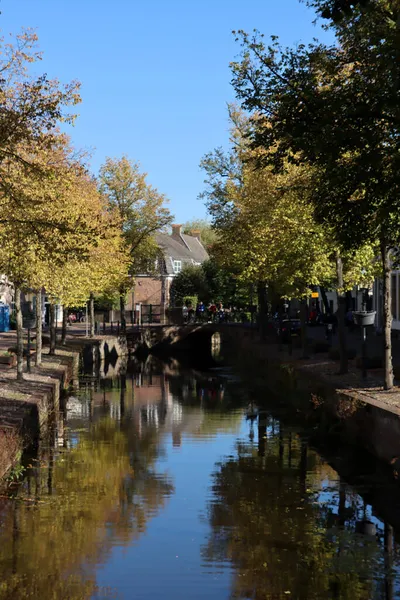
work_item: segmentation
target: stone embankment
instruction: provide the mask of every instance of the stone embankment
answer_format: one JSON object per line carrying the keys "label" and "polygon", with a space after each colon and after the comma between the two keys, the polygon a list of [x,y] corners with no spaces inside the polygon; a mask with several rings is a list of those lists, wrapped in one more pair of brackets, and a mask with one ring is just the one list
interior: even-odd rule
{"label": "stone embankment", "polygon": [[55,356],[48,356],[45,349],[41,367],[32,366],[30,373],[25,372],[23,381],[17,381],[15,368],[7,368],[1,364],[0,375],[0,478],[4,475],[14,464],[24,447],[36,443],[41,435],[45,435],[52,421],[59,410],[64,390],[77,381],[79,366],[79,354],[73,351],[58,348]]}
{"label": "stone embankment", "polygon": [[359,362],[355,359],[349,361],[349,372],[343,376],[339,374],[339,362],[330,359],[328,353],[314,350],[322,350],[323,345],[310,346],[307,359],[302,358],[302,351],[296,347],[290,352],[288,346],[276,344],[274,338],[262,342],[255,331],[243,332],[239,346],[231,345],[224,350],[226,358],[235,364],[246,380],[258,391],[276,398],[282,404],[287,403],[304,415],[318,419],[319,423],[328,430],[338,432],[350,441],[362,446],[378,458],[391,465],[396,471],[400,472],[400,387],[396,385],[391,391],[384,391],[383,386],[383,369],[371,369],[368,373],[367,379],[363,381]]}
{"label": "stone embankment", "polygon": [[[15,464],[24,447],[37,442],[41,436],[45,435],[61,407],[64,392],[73,387],[77,387],[81,358],[87,367],[96,369],[105,362],[109,364],[115,364],[128,354],[126,336],[106,335],[86,338],[84,328],[78,327],[69,329],[65,346],[57,346],[55,355],[50,356],[46,344],[47,340],[45,335],[42,364],[39,368],[34,365],[34,356],[31,357],[31,372],[27,373],[26,362],[22,381],[17,381],[15,367],[0,363],[0,479]],[[15,332],[0,334],[0,350],[7,351],[14,349],[16,342]]]}

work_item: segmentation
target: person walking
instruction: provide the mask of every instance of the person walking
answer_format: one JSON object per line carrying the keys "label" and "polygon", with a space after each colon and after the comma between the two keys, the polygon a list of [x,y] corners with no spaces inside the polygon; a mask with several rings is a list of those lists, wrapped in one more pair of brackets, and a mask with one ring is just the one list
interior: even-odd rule
{"label": "person walking", "polygon": [[205,317],[205,306],[203,302],[201,301],[199,302],[198,303],[196,309],[196,316],[198,320],[198,321],[203,322]]}
{"label": "person walking", "polygon": [[208,310],[210,317],[210,322],[214,322],[215,320],[217,309],[217,308],[213,300],[212,300],[208,308]]}

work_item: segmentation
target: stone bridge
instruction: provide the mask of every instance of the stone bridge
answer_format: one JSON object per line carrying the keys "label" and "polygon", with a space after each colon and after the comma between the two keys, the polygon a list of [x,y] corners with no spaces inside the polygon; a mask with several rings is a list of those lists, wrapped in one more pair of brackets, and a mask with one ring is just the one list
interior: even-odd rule
{"label": "stone bridge", "polygon": [[158,325],[142,327],[136,330],[127,333],[128,345],[131,352],[150,351],[169,351],[173,350],[197,352],[210,352],[213,346],[225,346],[232,343],[237,345],[243,337],[252,336],[255,330],[248,325],[238,324],[203,323],[205,324],[171,325],[162,326]]}
{"label": "stone bridge", "polygon": [[80,336],[76,337],[68,336],[66,347],[81,353],[84,364],[89,367],[100,364],[103,361],[117,361],[118,357],[122,357],[128,354],[127,340],[125,336],[121,335],[105,335],[101,336],[96,336],[92,338],[88,338]]}

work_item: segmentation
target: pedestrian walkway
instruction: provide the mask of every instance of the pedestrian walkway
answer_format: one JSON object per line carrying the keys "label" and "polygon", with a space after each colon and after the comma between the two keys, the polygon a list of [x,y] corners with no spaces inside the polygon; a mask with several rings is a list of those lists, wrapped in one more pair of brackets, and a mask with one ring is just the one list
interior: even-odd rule
{"label": "pedestrian walkway", "polygon": [[[382,359],[383,353],[383,346],[384,342],[383,335],[375,332],[372,328],[367,329],[367,356],[372,359]],[[356,327],[350,330],[346,327],[346,337],[348,349],[354,351],[359,358],[362,354],[362,345],[361,330]],[[392,333],[392,354],[393,366],[400,372],[400,337],[394,330]],[[307,328],[309,341],[313,342],[317,341],[326,342],[324,326],[310,326]],[[338,348],[339,343],[337,330],[332,337],[331,348]]]}
{"label": "pedestrian walkway", "polygon": [[[382,365],[378,366],[378,359],[382,357],[383,349],[383,336],[370,331],[367,342],[367,357],[374,359],[376,367],[368,369],[367,378],[363,379],[360,365],[361,349],[362,343],[360,330],[346,331],[347,344],[349,349],[356,352],[356,357],[348,362],[348,374],[339,374],[339,360],[332,360],[329,356],[329,351],[326,345],[325,328],[321,326],[308,327],[308,338],[307,359],[303,358],[303,350],[295,343],[291,351],[288,345],[277,345],[272,338],[267,346],[267,353],[271,353],[271,358],[292,366],[314,383],[319,381],[322,385],[346,395],[353,400],[357,400],[400,415],[400,388],[397,384],[400,380],[400,340],[393,336],[393,363],[395,376],[399,377],[399,381],[395,380],[395,387],[389,391],[383,390],[384,380],[384,373]],[[338,337],[337,332],[332,339],[331,349],[338,349]],[[325,352],[321,350],[325,347]]]}

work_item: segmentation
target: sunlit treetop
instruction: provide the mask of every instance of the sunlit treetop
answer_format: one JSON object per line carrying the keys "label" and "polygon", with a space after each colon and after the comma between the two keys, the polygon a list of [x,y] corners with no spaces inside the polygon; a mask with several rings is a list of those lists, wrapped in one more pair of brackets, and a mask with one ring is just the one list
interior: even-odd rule
{"label": "sunlit treetop", "polygon": [[26,30],[8,41],[4,37],[0,39],[0,162],[6,158],[12,157],[17,160],[19,156],[17,149],[18,144],[33,144],[45,146],[51,142],[51,133],[60,122],[73,122],[75,114],[67,110],[69,106],[73,107],[80,102],[79,90],[80,86],[78,82],[72,82],[63,86],[57,79],[49,79],[46,75],[36,76],[30,75],[30,66],[41,59],[41,55],[37,48],[37,36],[33,30]]}

